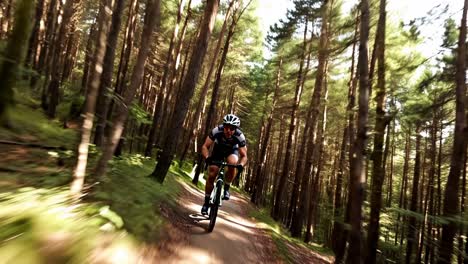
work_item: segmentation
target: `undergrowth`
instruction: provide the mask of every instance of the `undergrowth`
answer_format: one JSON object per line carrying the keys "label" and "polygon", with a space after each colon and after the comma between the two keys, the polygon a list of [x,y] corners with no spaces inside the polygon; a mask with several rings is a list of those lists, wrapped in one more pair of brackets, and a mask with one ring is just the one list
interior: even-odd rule
{"label": "undergrowth", "polygon": [[[160,231],[165,223],[159,207],[161,203],[173,206],[181,188],[177,181],[184,179],[187,174],[186,167],[172,166],[163,186],[149,176],[155,165],[155,161],[140,155],[124,155],[111,161],[110,169],[106,177],[97,179],[87,175],[85,195],[81,201],[71,199],[68,192],[73,170],[76,160],[75,150],[78,142],[78,131],[71,129],[64,129],[59,121],[47,119],[38,106],[38,102],[25,95],[12,112],[11,119],[13,127],[9,129],[0,128],[0,139],[22,143],[32,143],[47,146],[61,146],[61,149],[49,150],[42,148],[0,144],[2,155],[0,163],[0,258],[2,263],[86,263],[99,262],[100,258],[111,259],[118,256],[120,263],[136,263],[139,245],[156,242],[163,238]],[[91,146],[88,167],[88,172],[93,167],[99,154],[95,147]]]}
{"label": "undergrowth", "polygon": [[281,256],[285,262],[290,263],[296,263],[288,248],[287,243],[290,243],[306,247],[313,251],[318,252],[324,255],[333,255],[331,250],[320,245],[313,243],[306,243],[299,239],[291,237],[288,231],[271,217],[267,208],[260,208],[262,209],[253,210],[248,214],[255,219],[260,222],[260,227],[267,231],[272,238]]}

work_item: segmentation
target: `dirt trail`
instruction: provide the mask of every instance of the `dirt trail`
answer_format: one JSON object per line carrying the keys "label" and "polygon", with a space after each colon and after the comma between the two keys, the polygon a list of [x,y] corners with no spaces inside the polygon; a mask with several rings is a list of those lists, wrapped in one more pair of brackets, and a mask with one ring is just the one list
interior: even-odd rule
{"label": "dirt trail", "polygon": [[[196,220],[203,218],[200,214],[201,205],[204,194],[188,184],[182,183],[184,190],[179,200],[179,210],[175,211],[163,206],[161,210],[171,222],[166,235],[169,239],[159,247],[158,255],[150,256],[152,260],[157,259],[161,263],[207,263],[211,264],[224,263],[286,263],[281,257],[275,244],[265,230],[257,226],[256,221],[248,216],[248,212],[253,209],[252,204],[243,196],[235,192],[231,194],[231,200],[225,201],[220,209],[215,227],[212,233],[207,232],[208,220],[200,221]],[[313,252],[305,247],[286,243],[290,263],[333,263],[332,259]]]}
{"label": "dirt trail", "polygon": [[[181,208],[180,212],[168,212],[167,216],[174,221],[176,227],[180,230],[179,234],[168,234],[172,236],[178,236],[178,243],[169,243],[164,250],[166,253],[158,257],[165,263],[283,263],[279,257],[274,244],[266,233],[255,224],[247,215],[249,203],[246,199],[235,193],[233,193],[231,200],[225,201],[220,209],[214,230],[210,234],[207,230],[208,224],[208,220],[198,221],[205,218],[199,214],[203,197],[203,193],[183,183],[184,191],[179,201]],[[185,234],[185,239],[179,238]]]}

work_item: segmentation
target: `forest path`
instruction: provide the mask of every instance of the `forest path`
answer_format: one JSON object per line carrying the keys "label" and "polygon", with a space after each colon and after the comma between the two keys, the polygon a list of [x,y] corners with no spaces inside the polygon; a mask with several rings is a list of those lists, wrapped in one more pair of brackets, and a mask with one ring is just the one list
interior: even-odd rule
{"label": "forest path", "polygon": [[[167,232],[169,239],[162,247],[158,259],[166,263],[285,263],[270,235],[252,218],[248,216],[248,212],[254,209],[248,198],[238,193],[232,192],[230,201],[224,201],[220,209],[214,230],[211,233],[207,231],[209,222],[208,220],[197,221],[204,218],[199,214],[205,193],[186,183],[182,183],[183,189],[178,202],[180,210],[175,211],[162,206],[162,211],[171,223]],[[296,263],[332,263],[327,259],[304,247],[294,245],[287,243],[287,250],[290,257],[289,262]]]}
{"label": "forest path", "polygon": [[[178,243],[168,242],[159,258],[166,263],[283,263],[272,240],[264,230],[258,227],[254,220],[250,219],[247,214],[250,207],[249,201],[237,193],[233,193],[230,201],[224,201],[219,211],[215,227],[211,233],[207,231],[209,222],[200,213],[204,193],[186,183],[182,183],[183,190],[178,202],[180,211],[176,212],[162,208],[163,212],[180,232],[174,235],[174,230],[169,231],[169,236],[177,236]],[[185,242],[180,243],[181,239]]]}

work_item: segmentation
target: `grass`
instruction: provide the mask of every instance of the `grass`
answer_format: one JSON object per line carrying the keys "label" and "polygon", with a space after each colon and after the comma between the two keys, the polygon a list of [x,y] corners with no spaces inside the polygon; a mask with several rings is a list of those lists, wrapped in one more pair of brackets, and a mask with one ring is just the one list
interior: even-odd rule
{"label": "grass", "polygon": [[162,185],[149,176],[155,164],[153,160],[144,157],[140,155],[128,155],[112,161],[112,169],[106,178],[96,187],[96,191],[92,195],[91,199],[110,205],[110,208],[124,219],[124,226],[126,230],[142,240],[147,241],[158,239],[155,235],[157,235],[157,231],[164,223],[163,217],[158,213],[159,207],[159,203],[166,203],[173,207],[180,191],[180,185],[176,183],[177,177],[172,173],[166,177],[166,182]]}
{"label": "grass", "polygon": [[[102,234],[103,227],[109,228],[115,225],[104,212],[103,208],[96,204],[75,204],[69,198],[67,188],[57,188],[49,189],[25,187],[11,192],[2,193],[0,197],[0,219],[2,223],[0,230],[0,239],[1,243],[0,254],[3,263],[48,263],[55,260],[61,263],[84,263],[93,251],[93,246]],[[119,243],[133,244],[132,238],[123,232]]]}
{"label": "grass", "polygon": [[8,140],[32,143],[37,143],[50,146],[63,147],[69,149],[73,149],[73,146],[77,144],[78,138],[78,132],[74,130],[62,128],[60,123],[56,120],[47,120],[40,108],[35,109],[21,104],[19,104],[10,112],[13,129],[0,128],[0,138],[4,140]]}
{"label": "grass", "polygon": [[[0,145],[0,151],[5,154],[0,162],[0,259],[5,263],[89,263],[96,255],[96,249],[102,251],[98,255],[107,254],[111,256],[126,252],[127,256],[136,255],[138,245],[159,241],[162,237],[161,229],[166,223],[160,212],[160,203],[174,206],[181,187],[177,181],[186,180],[186,166],[172,166],[164,184],[160,184],[149,176],[156,161],[137,155],[126,155],[112,160],[109,173],[102,179],[87,178],[87,185],[93,187],[81,202],[70,199],[68,189],[76,159],[74,152],[78,139],[77,131],[70,129],[63,129],[58,121],[49,121],[38,107],[38,102],[24,96],[11,113],[12,129],[0,128],[0,139],[14,141],[39,143],[50,146],[65,146],[69,151],[52,151],[36,148]],[[92,168],[98,155],[97,149],[91,146],[88,168]],[[136,262],[129,259],[128,263]]]}
{"label": "grass", "polygon": [[289,243],[307,247],[308,248],[323,255],[333,255],[331,250],[320,245],[312,243],[306,243],[299,239],[291,237],[288,231],[286,230],[277,222],[270,216],[267,208],[262,208],[259,210],[253,210],[248,214],[255,219],[260,222],[260,227],[264,229],[269,233],[278,249],[279,252],[284,261],[288,263],[294,263],[295,261],[288,248],[286,243]]}

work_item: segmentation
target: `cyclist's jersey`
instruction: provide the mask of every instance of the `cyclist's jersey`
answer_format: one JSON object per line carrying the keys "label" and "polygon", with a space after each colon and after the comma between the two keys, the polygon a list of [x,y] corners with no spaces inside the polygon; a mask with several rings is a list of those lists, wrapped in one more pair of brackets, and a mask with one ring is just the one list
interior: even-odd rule
{"label": "cyclist's jersey", "polygon": [[230,139],[224,137],[224,127],[223,125],[219,125],[212,130],[209,135],[209,138],[215,142],[215,148],[221,150],[225,153],[233,151],[246,146],[246,141],[245,137],[243,133],[240,129],[237,128]]}

